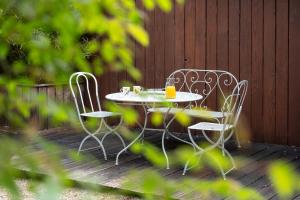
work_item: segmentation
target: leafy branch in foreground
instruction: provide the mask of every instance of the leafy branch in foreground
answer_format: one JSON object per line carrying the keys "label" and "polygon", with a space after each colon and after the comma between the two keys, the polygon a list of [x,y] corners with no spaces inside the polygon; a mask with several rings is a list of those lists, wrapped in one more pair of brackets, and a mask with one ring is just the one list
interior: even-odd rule
{"label": "leafy branch in foreground", "polygon": [[[14,0],[1,0],[0,5],[0,103],[0,118],[7,119],[14,127],[22,127],[22,132],[26,134],[22,140],[8,139],[1,138],[0,163],[0,185],[9,191],[15,199],[21,198],[15,179],[19,172],[16,168],[18,163],[32,171],[39,171],[45,163],[40,162],[46,160],[48,172],[53,178],[43,180],[45,183],[43,188],[55,188],[55,191],[50,191],[54,196],[42,196],[46,198],[58,198],[55,193],[59,193],[64,180],[68,179],[56,158],[52,158],[54,152],[61,150],[56,147],[50,148],[46,145],[42,146],[41,156],[30,157],[30,152],[22,148],[31,143],[37,134],[34,124],[28,122],[30,115],[37,105],[41,108],[36,112],[40,112],[42,117],[49,116],[55,122],[64,122],[74,118],[72,112],[64,105],[58,105],[54,102],[46,102],[45,96],[39,95],[24,100],[20,94],[20,87],[41,83],[61,84],[67,81],[70,74],[77,70],[92,72],[98,75],[105,74],[108,70],[121,71],[126,71],[133,79],[137,80],[141,77],[140,72],[134,67],[133,54],[131,48],[134,42],[145,47],[149,42],[149,37],[143,26],[143,13],[137,7],[134,0],[88,0],[84,1],[64,0],[26,0],[22,1]],[[165,11],[172,10],[172,0],[146,0],[145,4],[147,9],[158,7]],[[24,93],[30,94],[29,90],[22,88]],[[39,140],[40,145],[46,142]]]}

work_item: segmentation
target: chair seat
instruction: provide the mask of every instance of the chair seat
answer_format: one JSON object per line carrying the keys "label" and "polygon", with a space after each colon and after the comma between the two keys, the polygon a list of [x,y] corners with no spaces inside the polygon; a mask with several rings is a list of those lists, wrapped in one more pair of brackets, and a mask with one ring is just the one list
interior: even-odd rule
{"label": "chair seat", "polygon": [[[169,112],[171,114],[175,114],[178,112],[182,112],[182,111],[186,114],[192,117],[209,118],[222,118],[227,116],[231,113],[226,113],[215,111],[198,110],[196,109],[188,109],[182,110],[182,108],[171,108]],[[167,113],[169,109],[170,108],[164,107],[160,107],[158,108],[152,108],[148,109],[148,112],[156,112]]]}
{"label": "chair seat", "polygon": [[198,123],[188,127],[188,129],[199,130],[216,131],[224,131],[222,130],[226,131],[232,128],[234,126],[232,125],[227,124],[227,125],[216,123],[205,122],[201,122],[199,123]]}
{"label": "chair seat", "polygon": [[120,113],[117,113],[105,111],[98,111],[94,112],[91,112],[79,114],[82,116],[89,117],[100,118],[104,118],[114,116],[120,115]]}

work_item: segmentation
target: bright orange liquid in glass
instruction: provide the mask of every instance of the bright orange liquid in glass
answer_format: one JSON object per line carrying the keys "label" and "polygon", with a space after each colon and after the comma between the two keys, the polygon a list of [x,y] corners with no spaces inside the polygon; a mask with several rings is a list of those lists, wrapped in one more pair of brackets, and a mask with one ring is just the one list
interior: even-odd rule
{"label": "bright orange liquid in glass", "polygon": [[165,89],[166,94],[166,98],[171,99],[176,98],[176,91],[175,86],[167,86]]}

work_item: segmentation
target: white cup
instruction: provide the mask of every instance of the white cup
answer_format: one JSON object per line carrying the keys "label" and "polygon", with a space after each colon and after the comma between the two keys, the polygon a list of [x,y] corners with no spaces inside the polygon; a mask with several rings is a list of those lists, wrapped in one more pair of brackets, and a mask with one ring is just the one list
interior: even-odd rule
{"label": "white cup", "polygon": [[133,86],[133,92],[136,94],[140,94],[143,89],[141,86]]}
{"label": "white cup", "polygon": [[122,87],[120,91],[124,94],[122,95],[127,95],[130,91],[130,87]]}

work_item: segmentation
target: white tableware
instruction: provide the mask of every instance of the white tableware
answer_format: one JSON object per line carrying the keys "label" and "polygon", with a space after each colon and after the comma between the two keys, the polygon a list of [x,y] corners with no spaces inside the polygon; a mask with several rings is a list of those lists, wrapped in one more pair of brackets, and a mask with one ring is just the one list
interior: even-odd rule
{"label": "white tableware", "polygon": [[124,94],[122,95],[126,95],[129,94],[130,90],[130,87],[122,87],[120,91]]}
{"label": "white tableware", "polygon": [[143,92],[143,88],[140,86],[133,86],[133,92],[136,94],[140,94],[141,92],[142,90]]}

